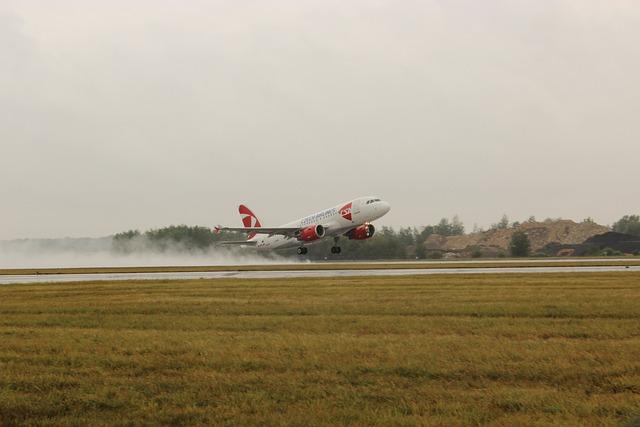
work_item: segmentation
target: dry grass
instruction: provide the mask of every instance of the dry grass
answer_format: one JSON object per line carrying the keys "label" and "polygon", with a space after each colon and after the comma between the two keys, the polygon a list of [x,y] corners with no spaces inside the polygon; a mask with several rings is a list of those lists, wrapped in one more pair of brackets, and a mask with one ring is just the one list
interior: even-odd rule
{"label": "dry grass", "polygon": [[567,259],[563,258],[535,259],[490,260],[482,262],[463,260],[457,261],[401,262],[326,262],[279,264],[208,266],[162,266],[140,267],[90,267],[68,268],[32,268],[0,269],[0,275],[71,274],[133,273],[176,272],[205,272],[228,271],[284,271],[307,270],[368,270],[391,269],[430,269],[457,268],[552,267],[619,266],[640,266],[640,257],[634,257],[630,256],[625,259]]}
{"label": "dry grass", "polygon": [[33,285],[0,286],[0,425],[301,425],[551,425],[620,425],[640,416],[640,273],[581,274],[545,275],[487,275],[374,278],[128,282]]}

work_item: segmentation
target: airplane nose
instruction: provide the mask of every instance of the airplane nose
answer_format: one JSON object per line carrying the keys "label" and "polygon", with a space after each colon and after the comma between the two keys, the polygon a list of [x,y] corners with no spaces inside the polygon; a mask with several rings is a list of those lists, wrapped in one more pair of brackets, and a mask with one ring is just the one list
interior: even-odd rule
{"label": "airplane nose", "polygon": [[382,208],[385,214],[389,212],[391,208],[389,203],[385,201],[383,201],[382,204]]}

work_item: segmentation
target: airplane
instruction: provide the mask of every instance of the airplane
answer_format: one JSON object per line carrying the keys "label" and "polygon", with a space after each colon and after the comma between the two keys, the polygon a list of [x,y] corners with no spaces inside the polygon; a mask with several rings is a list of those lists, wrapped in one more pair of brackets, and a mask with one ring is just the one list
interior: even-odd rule
{"label": "airplane", "polygon": [[375,228],[371,222],[382,217],[390,211],[390,204],[378,197],[360,197],[304,217],[278,227],[263,227],[255,214],[246,206],[242,204],[238,208],[244,227],[215,227],[215,232],[230,231],[249,233],[245,241],[224,241],[218,243],[224,245],[232,245],[251,246],[261,250],[267,250],[291,248],[297,246],[297,253],[302,256],[308,252],[307,246],[328,238],[333,238],[334,242],[330,253],[337,254],[341,253],[341,249],[338,243],[341,235],[351,240],[364,240],[372,237],[375,232]]}

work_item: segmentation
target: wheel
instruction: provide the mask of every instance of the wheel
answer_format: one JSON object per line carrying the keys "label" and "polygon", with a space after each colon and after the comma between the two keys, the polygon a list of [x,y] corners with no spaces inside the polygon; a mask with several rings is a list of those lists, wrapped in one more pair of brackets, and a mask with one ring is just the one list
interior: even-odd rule
{"label": "wheel", "polygon": [[337,246],[336,249],[336,254],[340,254],[341,252],[341,247]]}
{"label": "wheel", "polygon": [[302,254],[306,253],[306,248],[302,247],[298,247],[297,250],[297,254],[300,255],[304,255]]}
{"label": "wheel", "polygon": [[337,254],[341,253],[341,248],[337,246],[333,246],[332,248],[331,246],[331,253],[333,254]]}
{"label": "wheel", "polygon": [[305,254],[307,254],[308,250],[308,248],[304,247],[302,249],[302,253]]}

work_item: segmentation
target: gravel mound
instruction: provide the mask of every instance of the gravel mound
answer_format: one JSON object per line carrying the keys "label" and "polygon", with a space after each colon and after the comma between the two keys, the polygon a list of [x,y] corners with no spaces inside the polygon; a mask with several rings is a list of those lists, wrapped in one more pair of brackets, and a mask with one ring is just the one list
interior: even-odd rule
{"label": "gravel mound", "polygon": [[594,236],[608,232],[610,228],[591,222],[585,222],[577,223],[571,220],[555,220],[557,221],[533,222],[526,222],[514,228],[500,229],[493,229],[488,231],[458,236],[448,236],[432,235],[425,242],[425,249],[450,252],[460,252],[465,253],[476,249],[485,252],[494,252],[507,251],[513,233],[517,231],[524,231],[529,237],[532,251],[540,250],[551,243],[564,245],[579,244]]}

